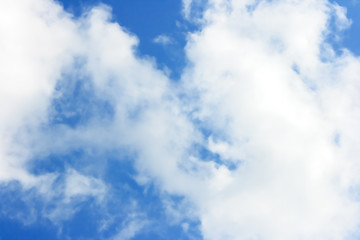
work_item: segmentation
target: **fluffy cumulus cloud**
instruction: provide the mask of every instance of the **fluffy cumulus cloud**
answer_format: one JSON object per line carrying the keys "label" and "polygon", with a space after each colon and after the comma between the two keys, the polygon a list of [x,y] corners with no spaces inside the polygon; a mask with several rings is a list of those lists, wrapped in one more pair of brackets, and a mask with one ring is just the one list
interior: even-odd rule
{"label": "fluffy cumulus cloud", "polygon": [[[0,181],[3,186],[15,181],[21,184],[24,194],[32,188],[48,202],[55,203],[56,207],[42,211],[43,215],[54,222],[70,218],[77,211],[72,207],[92,197],[108,218],[98,230],[102,231],[116,218],[106,206],[114,197],[114,187],[122,183],[110,181],[104,168],[108,152],[115,152],[119,159],[129,157],[135,170],[131,177],[142,187],[155,186],[171,223],[180,225],[186,234],[192,229],[187,219],[198,219],[202,237],[209,240],[242,239],[276,240],[281,239],[356,239],[360,222],[359,188],[360,184],[359,138],[360,102],[360,59],[346,49],[334,49],[331,45],[351,23],[346,17],[346,10],[335,3],[324,0],[278,0],[274,1],[236,0],[183,1],[184,12],[188,20],[200,25],[198,30],[189,34],[185,50],[188,63],[179,81],[171,81],[164,71],[158,69],[154,60],[136,55],[137,38],[112,21],[109,7],[102,5],[94,8],[77,18],[65,12],[59,4],[49,0],[5,0],[0,3],[0,117]],[[133,199],[127,201],[130,210],[111,239],[131,239],[152,223],[139,209],[138,202]],[[35,171],[41,166],[54,160],[51,156],[61,156],[63,162],[79,149],[87,153],[86,159],[75,155],[75,160],[66,162],[62,171]],[[166,44],[165,34],[158,42]]]}
{"label": "fluffy cumulus cloud", "polygon": [[359,222],[359,204],[356,195],[359,180],[356,173],[358,169],[357,129],[359,94],[358,77],[359,59],[343,48],[337,55],[329,43],[330,34],[339,34],[331,30],[336,28],[340,30],[350,22],[344,17],[344,9],[327,1],[208,1],[209,8],[203,13],[204,28],[191,36],[186,52],[192,64],[186,71],[183,77],[187,89],[197,97],[193,107],[198,110],[193,114],[211,133],[208,139],[208,149],[218,155],[222,164],[231,163],[236,166],[235,170],[217,170],[218,183],[222,181],[221,187],[209,190],[210,197],[205,200],[196,199],[199,206],[204,236],[208,239],[346,239],[357,230]]}
{"label": "fluffy cumulus cloud", "polygon": [[7,180],[18,179],[29,185],[37,181],[23,169],[24,162],[31,153],[21,143],[23,138],[22,134],[29,129],[27,127],[38,125],[46,115],[46,109],[56,81],[60,74],[62,65],[66,65],[70,58],[72,34],[75,26],[62,11],[60,7],[45,1],[1,1],[1,25],[0,29],[2,38],[1,45],[1,70],[0,74],[1,80],[1,125],[1,148],[0,152],[1,158],[1,180]]}

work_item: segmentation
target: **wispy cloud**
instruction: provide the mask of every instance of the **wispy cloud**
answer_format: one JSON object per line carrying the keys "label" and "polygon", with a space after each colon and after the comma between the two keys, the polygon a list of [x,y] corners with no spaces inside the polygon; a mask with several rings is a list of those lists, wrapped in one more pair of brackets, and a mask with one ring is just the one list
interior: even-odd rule
{"label": "wispy cloud", "polygon": [[173,41],[169,36],[161,34],[162,35],[159,35],[153,39],[153,42],[156,43],[164,45],[167,45],[173,43]]}

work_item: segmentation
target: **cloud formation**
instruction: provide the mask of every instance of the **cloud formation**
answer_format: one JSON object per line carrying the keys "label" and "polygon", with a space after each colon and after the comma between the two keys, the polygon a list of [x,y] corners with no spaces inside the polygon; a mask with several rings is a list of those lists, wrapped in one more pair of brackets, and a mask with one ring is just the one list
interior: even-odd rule
{"label": "cloud formation", "polygon": [[[0,180],[3,184],[12,181],[19,181],[25,189],[34,188],[51,201],[57,198],[59,208],[44,215],[55,222],[61,218],[61,209],[68,209],[72,202],[87,198],[96,198],[98,203],[110,201],[112,183],[106,182],[106,172],[100,171],[106,163],[106,151],[113,151],[130,157],[136,171],[134,178],[142,186],[155,185],[173,222],[182,225],[185,232],[190,228],[186,219],[199,219],[203,239],[356,239],[359,222],[359,169],[359,90],[360,60],[347,49],[335,50],[330,43],[352,23],[346,17],[345,9],[329,1],[301,0],[256,1],[252,0],[212,0],[201,2],[184,1],[184,13],[200,25],[200,30],[189,34],[185,50],[188,62],[179,82],[174,82],[158,68],[153,60],[135,55],[138,39],[111,20],[111,10],[103,5],[93,8],[77,19],[65,12],[58,4],[48,0],[10,0],[0,2],[0,35],[5,37],[0,42],[1,55],[0,86]],[[37,175],[29,169],[29,164],[38,159],[55,154],[65,154],[78,149],[86,149],[97,158],[68,166],[64,172],[47,172]],[[114,238],[130,239],[151,223],[134,209]],[[66,108],[64,98],[75,91],[76,86],[82,86],[84,95],[79,94],[75,107]],[[180,196],[183,200],[177,206],[165,196]],[[203,4],[201,14],[190,7]],[[51,190],[56,185],[61,197]],[[59,114],[58,105],[65,109]]]}
{"label": "cloud formation", "polygon": [[344,48],[338,56],[327,41],[332,31],[331,23],[342,29],[350,23],[344,16],[345,11],[334,2],[308,1],[209,1],[210,6],[204,13],[204,26],[202,30],[192,35],[187,47],[187,55],[193,65],[187,69],[183,77],[188,89],[198,96],[196,118],[212,131],[209,137],[209,150],[219,155],[222,161],[236,163],[236,170],[229,171],[222,177],[224,184],[220,190],[211,189],[212,196],[200,202],[203,233],[206,239],[348,239],[350,233],[356,231],[358,225],[359,205],[351,190],[357,188],[359,182],[356,172],[358,168],[357,150],[347,148],[356,145],[358,128],[352,123],[357,122],[358,80],[359,59]]}

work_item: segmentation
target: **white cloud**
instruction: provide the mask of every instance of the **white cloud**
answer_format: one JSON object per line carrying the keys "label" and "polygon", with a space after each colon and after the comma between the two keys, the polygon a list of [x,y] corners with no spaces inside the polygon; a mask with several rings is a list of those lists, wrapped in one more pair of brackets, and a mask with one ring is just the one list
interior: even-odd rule
{"label": "white cloud", "polygon": [[70,21],[69,17],[62,11],[60,7],[47,1],[22,1],[1,1],[0,6],[1,10],[0,23],[0,32],[2,39],[0,46],[1,51],[0,62],[1,67],[0,76],[0,128],[1,143],[0,148],[0,180],[7,180],[18,179],[28,183],[35,180],[31,176],[21,169],[26,159],[29,155],[28,150],[24,148],[13,139],[14,135],[18,135],[17,141],[23,141],[23,133],[27,127],[35,127],[42,122],[46,116],[46,112],[56,81],[60,76],[62,68],[71,62],[72,47],[76,47],[76,40],[73,35],[75,27],[74,23]]}
{"label": "white cloud", "polygon": [[107,190],[105,184],[101,181],[100,180],[93,177],[84,176],[84,175],[78,173],[76,170],[70,169],[67,174],[66,176],[65,183],[65,188],[64,193],[66,201],[70,201],[71,198],[85,196],[92,196],[96,198],[100,201],[104,198],[104,194],[105,195]]}
{"label": "white cloud", "polygon": [[162,44],[163,45],[167,45],[172,43],[173,41],[169,36],[161,34],[162,35],[159,35],[155,38],[153,39],[154,43]]}
{"label": "white cloud", "polygon": [[117,240],[128,240],[133,239],[147,224],[148,226],[148,222],[147,221],[140,218],[141,219],[135,219],[137,218],[130,220],[127,221],[125,226],[121,229],[117,235],[112,238],[112,239]]}
{"label": "white cloud", "polygon": [[182,12],[183,10],[183,16],[184,14],[185,18],[189,19],[191,13],[191,9],[193,2],[193,0],[183,0],[182,3],[183,3],[183,7]]}
{"label": "white cloud", "polygon": [[[195,199],[201,211],[202,230],[206,239],[345,239],[358,226],[359,203],[350,196],[349,190],[360,182],[356,175],[350,169],[358,169],[358,151],[347,147],[357,145],[359,129],[354,125],[358,120],[358,72],[360,61],[349,53],[339,56],[325,57],[324,48],[331,14],[337,14],[336,18],[345,23],[344,10],[325,1],[262,1],[250,11],[248,7],[254,1],[227,1],[225,6],[223,1],[210,1],[213,7],[206,10],[205,19],[207,23],[202,30],[192,35],[187,47],[187,53],[192,64],[182,78],[188,85],[187,91],[198,93],[199,101],[193,105],[198,111],[194,116],[214,132],[209,139],[209,150],[220,155],[224,162],[233,159],[242,162],[236,170],[232,170],[224,187],[218,188],[213,185],[206,193],[212,197]],[[335,133],[340,135],[340,147],[334,143]]]}

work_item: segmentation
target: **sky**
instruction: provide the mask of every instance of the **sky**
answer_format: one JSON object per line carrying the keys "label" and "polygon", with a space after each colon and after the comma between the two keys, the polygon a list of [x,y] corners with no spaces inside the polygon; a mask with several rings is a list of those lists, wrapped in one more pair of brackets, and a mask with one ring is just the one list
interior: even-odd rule
{"label": "sky", "polygon": [[0,5],[0,240],[129,240],[164,239],[203,240],[355,240],[360,238],[360,114],[360,2],[356,0],[128,0],[1,0]]}

